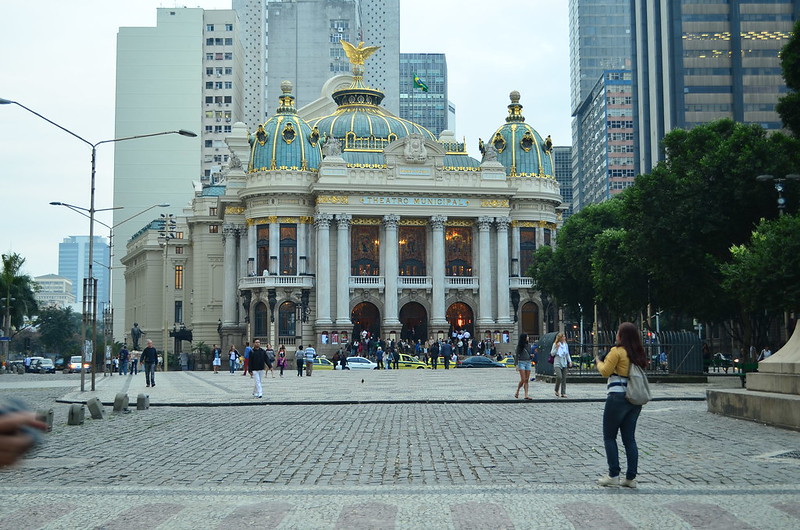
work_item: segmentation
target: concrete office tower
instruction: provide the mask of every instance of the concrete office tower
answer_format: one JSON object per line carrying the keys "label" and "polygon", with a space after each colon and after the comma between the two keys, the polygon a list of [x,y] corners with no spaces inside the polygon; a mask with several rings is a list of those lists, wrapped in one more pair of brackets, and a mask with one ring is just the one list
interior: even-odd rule
{"label": "concrete office tower", "polygon": [[51,274],[35,277],[34,280],[40,289],[35,293],[35,299],[41,307],[50,307],[63,308],[75,305],[76,299],[73,290],[73,283],[67,278]]}
{"label": "concrete office tower", "polygon": [[[597,151],[597,143],[586,144],[587,133],[582,128],[584,123],[591,120],[591,116],[606,110],[592,107],[592,103],[603,104],[603,98],[597,98],[593,91],[608,70],[630,70],[631,59],[630,0],[569,0],[570,32],[570,60],[572,128],[572,156],[573,186],[581,190],[585,185],[581,182],[591,177],[581,172],[591,163],[585,159],[590,151]],[[574,194],[572,212],[577,213],[582,206],[580,194]],[[605,186],[609,183],[604,181],[598,184]],[[606,142],[601,140],[600,145],[605,146]]]}
{"label": "concrete office tower", "polygon": [[124,27],[119,30],[117,43],[116,114],[115,136],[119,138],[151,133],[184,129],[197,133],[199,138],[168,135],[115,143],[114,206],[125,208],[114,212],[114,259],[112,275],[112,305],[120,310],[115,313],[114,338],[122,341],[132,324],[124,315],[125,289],[124,270],[118,259],[125,255],[127,242],[149,219],[143,218],[117,226],[122,221],[155,204],[170,203],[175,214],[194,197],[193,182],[218,180],[229,155],[223,140],[233,123],[242,120],[242,76],[243,53],[238,37],[238,20],[233,10],[210,11],[194,8],[162,8],[157,10],[157,27]]}
{"label": "concrete office tower", "polygon": [[800,0],[749,1],[741,0],[709,0],[702,3],[679,0],[634,0],[632,6],[634,91],[637,99],[637,173],[647,173],[663,157],[659,144],[665,134],[676,128],[688,128],[722,118],[730,118],[738,122],[757,123],[770,130],[780,129],[782,124],[774,108],[778,98],[787,91],[782,76],[778,54],[789,38],[794,22],[800,14]]}
{"label": "concrete office tower", "polygon": [[579,160],[582,164],[572,170],[581,177],[574,180],[572,193],[573,211],[577,212],[589,205],[599,203],[609,199],[634,183],[634,134],[631,72],[627,70],[609,70],[602,75],[576,115],[579,133],[578,139],[583,147],[581,155],[573,160]]}
{"label": "concrete office tower", "polygon": [[562,206],[565,207],[562,214],[562,221],[566,221],[573,212],[572,206],[573,198],[572,169],[572,146],[555,146],[553,149],[554,175],[559,184],[561,196],[563,201]]}
{"label": "concrete office tower", "polygon": [[[67,279],[71,282],[72,303],[81,303],[83,299],[83,280],[88,274],[89,252],[89,236],[71,236],[64,239],[59,245],[59,255],[58,276]],[[98,315],[102,315],[102,310],[108,301],[109,289],[109,248],[107,238],[100,236],[94,236],[93,256],[94,260],[93,274],[98,280],[97,296],[98,306]]]}
{"label": "concrete office tower", "polygon": [[368,45],[382,47],[371,58],[371,68],[364,79],[364,83],[387,94],[383,106],[395,114],[399,114],[399,0],[375,1],[369,0],[293,0],[268,2],[269,35],[267,53],[267,101],[276,101],[281,95],[281,81],[288,80],[293,83],[296,106],[300,108],[318,99],[324,82],[336,75],[349,73],[350,66],[339,41],[343,40],[356,44],[364,40]]}
{"label": "concrete office tower", "polygon": [[[400,117],[419,124],[425,127],[438,137],[443,130],[448,129],[448,100],[447,67],[445,54],[433,53],[401,53],[400,58]],[[413,82],[415,74],[428,87],[426,92]]]}
{"label": "concrete office tower", "polygon": [[242,120],[253,132],[258,125],[266,120],[265,102],[266,94],[266,61],[268,41],[267,10],[267,0],[233,0],[232,6],[238,15],[241,40],[244,52],[243,76],[244,80],[243,107],[244,112]]}

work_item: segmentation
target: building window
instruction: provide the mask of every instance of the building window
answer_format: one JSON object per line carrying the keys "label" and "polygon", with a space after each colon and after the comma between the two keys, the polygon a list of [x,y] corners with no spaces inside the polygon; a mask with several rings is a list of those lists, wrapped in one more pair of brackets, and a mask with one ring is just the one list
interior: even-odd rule
{"label": "building window", "polygon": [[293,341],[296,335],[296,304],[292,302],[286,301],[279,306],[278,315],[278,328],[279,344],[284,344]]}
{"label": "building window", "polygon": [[262,301],[255,306],[254,313],[254,335],[257,337],[262,337],[266,336],[267,332],[267,309],[266,305]]}
{"label": "building window", "polygon": [[551,230],[546,228],[545,228],[543,233],[544,239],[544,244],[548,246],[552,245],[551,244]]}
{"label": "building window", "polygon": [[206,56],[206,60],[214,60],[215,57],[213,53],[207,53]]}
{"label": "building window", "polygon": [[233,31],[233,24],[225,24],[225,31]]}
{"label": "building window", "polygon": [[183,254],[184,252],[184,247],[180,246],[176,246],[175,249],[175,254]]}
{"label": "building window", "polygon": [[225,45],[233,45],[233,39],[231,38],[225,38],[224,41]]}
{"label": "building window", "polygon": [[232,54],[231,52],[227,52],[225,53],[224,54],[224,59],[227,60],[232,60]]}
{"label": "building window", "polygon": [[206,31],[214,31],[214,24],[207,24],[206,27]]}
{"label": "building window", "polygon": [[445,234],[445,254],[446,276],[472,276],[472,229],[469,227],[447,227]]}
{"label": "building window", "polygon": [[269,224],[257,225],[257,268],[256,275],[265,275],[269,274]]}
{"label": "building window", "polygon": [[214,43],[214,39],[212,38],[207,38],[206,41],[206,45],[213,45]]}
{"label": "building window", "polygon": [[217,207],[210,207],[209,210],[209,216],[216,216],[217,214]]}
{"label": "building window", "polygon": [[528,272],[533,263],[533,259],[536,249],[536,228],[520,228],[520,276],[528,276]]}
{"label": "building window", "polygon": [[425,227],[419,226],[400,226],[398,243],[399,249],[399,274],[403,276],[425,276],[426,272],[426,231]]}
{"label": "building window", "polygon": [[379,263],[379,248],[380,246],[378,225],[354,225],[351,230],[351,276],[376,276],[380,274]]}
{"label": "building window", "polygon": [[183,287],[184,271],[184,267],[181,265],[176,265],[174,271],[174,281],[176,290],[184,288]]}
{"label": "building window", "polygon": [[183,308],[182,301],[175,301],[174,306],[174,323],[178,324],[183,322]]}
{"label": "building window", "polygon": [[232,89],[232,83],[231,81],[227,81],[225,82],[224,83],[224,88],[227,89]]}
{"label": "building window", "polygon": [[177,231],[176,234],[175,238],[178,239],[184,239],[184,233],[181,231]]}
{"label": "building window", "polygon": [[219,225],[215,224],[211,224],[213,225],[209,225],[209,233],[215,234],[219,232]]}
{"label": "building window", "polygon": [[297,274],[297,229],[295,224],[280,224],[280,254],[279,259],[281,275],[286,275],[291,276]]}

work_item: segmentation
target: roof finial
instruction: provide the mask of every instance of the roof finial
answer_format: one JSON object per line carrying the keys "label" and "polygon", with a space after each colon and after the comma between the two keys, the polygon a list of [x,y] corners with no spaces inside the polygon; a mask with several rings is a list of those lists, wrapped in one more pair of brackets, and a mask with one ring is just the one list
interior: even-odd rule
{"label": "roof finial", "polygon": [[508,106],[509,111],[509,115],[506,119],[507,122],[524,122],[525,120],[521,113],[522,105],[519,103],[520,99],[520,93],[514,89],[509,95],[511,102]]}

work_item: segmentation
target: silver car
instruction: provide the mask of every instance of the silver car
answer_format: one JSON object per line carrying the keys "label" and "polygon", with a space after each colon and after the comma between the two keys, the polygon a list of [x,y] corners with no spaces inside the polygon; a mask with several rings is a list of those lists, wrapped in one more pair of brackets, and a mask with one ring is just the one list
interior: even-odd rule
{"label": "silver car", "polygon": [[377,364],[373,362],[366,358],[359,356],[347,357],[347,367],[351,370],[373,370],[377,368]]}

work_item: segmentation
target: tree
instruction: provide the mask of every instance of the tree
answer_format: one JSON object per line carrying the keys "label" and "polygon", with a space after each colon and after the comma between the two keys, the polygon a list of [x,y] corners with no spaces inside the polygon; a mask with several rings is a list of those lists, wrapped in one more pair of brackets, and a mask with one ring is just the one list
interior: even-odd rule
{"label": "tree", "polygon": [[790,92],[779,99],[776,109],[780,116],[785,127],[792,131],[794,135],[800,137],[800,19],[794,25],[792,36],[781,51],[781,63],[784,79]]}
{"label": "tree", "polygon": [[623,320],[634,321],[648,304],[648,274],[640,257],[632,246],[633,240],[624,228],[608,228],[595,237],[595,248],[592,254],[592,280],[598,301],[606,307],[612,318],[609,323]]}
{"label": "tree", "polygon": [[40,335],[40,341],[48,351],[63,354],[74,351],[80,351],[80,344],[79,337],[81,318],[79,314],[73,312],[70,307],[62,308],[49,307],[41,310],[36,322]]}
{"label": "tree", "polygon": [[[16,253],[2,254],[2,271],[0,271],[0,294],[2,307],[2,320],[5,326],[16,327],[18,333],[24,326],[24,318],[36,315],[38,311],[38,305],[35,299],[36,285],[31,276],[21,273],[25,258]],[[10,317],[10,325],[5,322],[7,309]],[[9,336],[13,336],[8,329],[4,329]]]}

